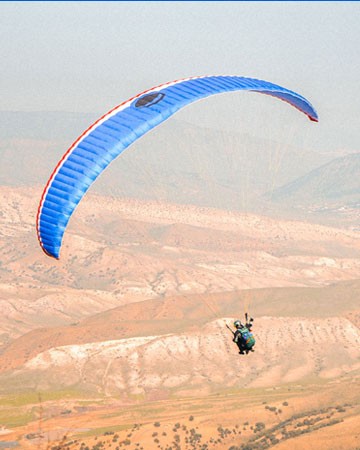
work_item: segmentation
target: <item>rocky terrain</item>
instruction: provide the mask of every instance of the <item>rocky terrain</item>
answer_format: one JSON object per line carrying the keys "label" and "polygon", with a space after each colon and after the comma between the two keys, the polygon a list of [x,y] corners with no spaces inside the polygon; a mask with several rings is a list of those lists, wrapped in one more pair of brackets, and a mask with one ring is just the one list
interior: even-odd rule
{"label": "rocky terrain", "polygon": [[263,216],[157,202],[147,202],[88,195],[80,205],[71,220],[65,237],[60,261],[54,261],[42,253],[36,239],[35,218],[40,189],[11,188],[1,187],[0,240],[1,249],[0,278],[1,325],[0,342],[4,343],[42,325],[57,325],[73,323],[83,317],[127,303],[152,298],[193,293],[206,294],[261,287],[320,286],[339,281],[360,278],[360,240],[357,232],[298,221],[279,221]]}
{"label": "rocky terrain", "polygon": [[[261,215],[162,202],[87,195],[71,219],[65,238],[60,260],[56,261],[43,254],[37,242],[34,224],[40,189],[1,187],[0,240],[1,249],[0,280],[0,441],[28,448],[61,444],[60,449],[95,448],[103,435],[102,446],[114,448],[130,440],[136,448],[168,448],[180,439],[182,449],[203,448],[236,449],[245,444],[251,449],[272,447],[288,448],[289,440],[310,449],[306,434],[318,436],[319,448],[331,448],[324,431],[341,437],[343,448],[356,449],[355,431],[359,423],[358,399],[352,396],[359,381],[360,315],[360,240],[357,231],[292,220],[279,220]],[[239,356],[226,326],[247,310],[255,316],[256,351],[246,356]],[[232,412],[240,402],[248,412],[234,416]],[[155,435],[154,422],[159,423],[162,437]],[[198,421],[195,428],[189,420],[190,415]],[[284,402],[292,404],[291,410],[283,407]]]}
{"label": "rocky terrain", "polygon": [[[38,354],[29,360],[9,377],[2,377],[9,386],[27,388],[39,391],[76,386],[84,391],[89,390],[103,395],[130,398],[137,394],[146,399],[156,398],[157,393],[163,398],[167,398],[175,392],[205,394],[224,387],[237,388],[267,387],[301,381],[313,376],[325,379],[338,377],[360,369],[360,330],[348,320],[335,318],[313,319],[261,317],[257,321],[255,334],[257,342],[256,353],[240,358],[222,319],[213,321],[195,331],[163,335],[149,336],[54,347]],[[231,323],[230,318],[225,321]]]}
{"label": "rocky terrain", "polygon": [[[303,379],[310,375],[325,377],[334,377],[357,368],[358,355],[360,282],[352,281],[321,288],[281,288],[231,292],[219,294],[187,295],[135,302],[87,317],[69,325],[41,327],[27,333],[4,346],[0,359],[0,373],[7,390],[17,390],[19,386],[38,389],[75,386],[105,394],[110,392],[125,395],[142,385],[146,386],[142,393],[145,397],[150,392],[153,381],[147,386],[147,379],[156,378],[154,390],[167,387],[162,374],[155,372],[163,366],[165,375],[173,378],[174,387],[181,389],[186,385],[192,386],[198,382],[208,391],[218,384],[228,386],[231,378],[237,387],[243,383],[252,385],[250,379],[261,386],[274,382],[276,371],[278,384],[290,379]],[[230,362],[237,353],[225,324],[230,324],[246,308],[256,312],[256,332],[259,348],[255,355],[251,355],[251,361],[256,363],[248,367],[248,372],[241,375],[241,366],[237,367]],[[207,373],[211,365],[217,366],[221,362],[213,378]],[[177,378],[179,367],[186,375]],[[128,374],[120,383],[120,373]],[[335,347],[341,348],[341,355],[334,351]],[[68,375],[65,380],[62,375],[65,371]],[[101,384],[95,384],[101,378]],[[103,387],[109,383],[109,389]],[[269,370],[272,374],[268,380]]]}

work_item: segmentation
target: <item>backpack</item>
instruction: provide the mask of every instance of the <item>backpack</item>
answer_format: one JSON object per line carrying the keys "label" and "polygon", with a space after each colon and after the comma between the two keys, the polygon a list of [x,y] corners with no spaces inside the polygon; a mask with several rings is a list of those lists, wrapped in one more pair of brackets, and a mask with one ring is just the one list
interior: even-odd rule
{"label": "backpack", "polygon": [[255,344],[255,339],[252,333],[245,327],[243,327],[240,331],[243,342],[246,348],[250,350]]}

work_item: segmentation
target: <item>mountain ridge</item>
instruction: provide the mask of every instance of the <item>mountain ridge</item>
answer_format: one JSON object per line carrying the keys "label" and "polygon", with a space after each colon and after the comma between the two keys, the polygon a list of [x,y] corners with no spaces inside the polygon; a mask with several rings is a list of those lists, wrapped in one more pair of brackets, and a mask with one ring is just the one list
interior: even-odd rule
{"label": "mountain ridge", "polygon": [[317,168],[289,183],[275,190],[270,194],[273,201],[284,201],[295,202],[305,204],[317,204],[325,206],[327,204],[344,205],[352,203],[360,208],[360,153],[352,153],[352,154],[337,158]]}
{"label": "mountain ridge", "polygon": [[360,298],[360,280],[354,280],[317,288],[267,288],[244,291],[223,292],[215,294],[193,295],[149,299],[116,307],[79,320],[71,325],[47,328],[41,327],[27,333],[5,346],[0,354],[0,372],[14,369],[39,353],[55,347],[67,345],[84,345],[90,343],[152,335],[181,333],[203,327],[215,317],[228,316],[235,318],[245,306],[261,317],[273,315],[276,310],[281,317],[298,317],[317,318],[345,316],[350,313],[356,314]]}
{"label": "mountain ridge", "polygon": [[[91,190],[103,194],[148,199],[154,199],[208,206],[241,209],[251,209],[256,201],[260,208],[265,209],[259,196],[270,189],[274,189],[320,165],[331,160],[333,156],[280,143],[273,140],[252,136],[246,133],[223,131],[193,124],[175,118],[159,127],[130,146],[118,160],[110,165],[106,171],[95,183]],[[0,184],[17,185],[45,184],[55,165],[71,144],[97,117],[91,114],[46,112],[2,112],[0,116],[4,127],[0,133],[0,165],[9,169],[0,173]]]}

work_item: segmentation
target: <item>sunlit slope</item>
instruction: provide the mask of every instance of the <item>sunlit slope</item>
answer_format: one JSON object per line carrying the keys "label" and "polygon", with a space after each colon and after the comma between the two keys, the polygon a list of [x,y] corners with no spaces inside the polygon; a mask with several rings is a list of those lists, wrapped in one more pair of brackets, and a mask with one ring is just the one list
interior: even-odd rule
{"label": "sunlit slope", "polygon": [[308,318],[347,317],[357,325],[357,313],[360,302],[360,280],[356,280],[319,288],[278,288],[196,295],[186,295],[175,297],[151,299],[113,308],[81,320],[68,326],[40,328],[25,334],[6,347],[0,357],[2,370],[6,370],[5,360],[10,361],[13,354],[16,365],[25,361],[39,352],[54,347],[73,344],[82,344],[117,339],[185,332],[194,329],[198,330],[208,322],[221,317],[235,318],[242,315],[246,306],[258,317],[271,316],[275,317]]}
{"label": "sunlit slope", "polygon": [[144,299],[205,294],[266,287],[323,286],[339,281],[360,278],[360,240],[358,232],[295,221],[274,220],[268,217],[207,208],[158,202],[147,202],[88,195],[73,216],[64,239],[64,246],[60,261],[53,261],[42,253],[35,235],[35,213],[41,190],[1,187],[0,239],[1,249],[0,274],[0,297],[2,314],[0,318],[0,347],[25,333],[38,327],[68,325],[99,312]]}
{"label": "sunlit slope", "polygon": [[[25,388],[45,388],[78,386],[82,389],[98,390],[113,395],[118,391],[147,394],[156,389],[193,389],[201,384],[206,391],[220,384],[227,386],[265,386],[304,379],[309,377],[332,378],[358,369],[360,333],[356,320],[360,296],[360,282],[354,281],[321,288],[300,288],[266,289],[237,293],[175,297],[140,302],[106,311],[67,327],[43,328],[28,333],[7,346],[0,357],[0,366],[8,389],[19,388],[19,383]],[[241,314],[246,303],[256,315],[255,329],[257,346],[255,354],[243,359],[238,356],[225,325]],[[241,358],[234,366],[233,358]],[[62,378],[65,370],[68,377]],[[334,347],[341,350],[334,353]]]}
{"label": "sunlit slope", "polygon": [[[247,387],[265,387],[315,379],[332,379],[349,374],[355,375],[360,369],[359,363],[360,331],[350,320],[338,317],[322,319],[263,317],[257,319],[255,332],[257,341],[255,353],[247,356],[239,355],[222,320],[212,321],[202,327],[182,332],[121,339],[114,339],[84,344],[59,346],[44,350],[38,346],[36,355],[13,371],[7,369],[1,376],[2,393],[14,391],[34,389],[42,391],[69,388],[112,396],[120,395],[126,397],[138,395],[145,399],[161,390],[165,398],[174,393],[181,395],[205,395],[216,389]],[[5,353],[1,359],[2,367],[10,356]],[[14,345],[11,350],[19,350]]]}

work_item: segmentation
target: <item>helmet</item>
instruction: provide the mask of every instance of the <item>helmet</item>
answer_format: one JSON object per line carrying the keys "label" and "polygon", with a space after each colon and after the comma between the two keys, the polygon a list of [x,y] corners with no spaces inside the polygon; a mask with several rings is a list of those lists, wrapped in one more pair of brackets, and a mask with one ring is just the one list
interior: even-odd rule
{"label": "helmet", "polygon": [[241,327],[241,322],[239,320],[235,320],[234,322],[234,326],[237,328]]}

